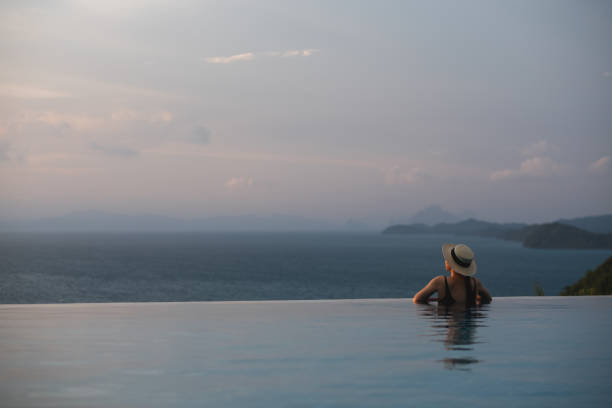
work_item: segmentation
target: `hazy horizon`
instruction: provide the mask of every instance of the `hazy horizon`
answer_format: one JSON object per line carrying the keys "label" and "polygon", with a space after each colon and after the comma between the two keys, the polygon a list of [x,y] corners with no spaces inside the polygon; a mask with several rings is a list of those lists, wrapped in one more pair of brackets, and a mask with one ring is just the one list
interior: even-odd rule
{"label": "hazy horizon", "polygon": [[[451,213],[436,205],[433,205],[406,217],[386,220],[381,217],[374,219],[351,219],[339,220],[305,217],[294,214],[255,214],[221,215],[206,217],[174,217],[149,213],[116,213],[92,210],[71,212],[55,217],[12,219],[14,220],[0,219],[0,232],[35,231],[70,231],[93,232],[99,231],[170,232],[174,231],[247,232],[251,231],[272,232],[317,232],[334,231],[357,232],[361,231],[379,232],[392,225],[405,224],[421,224],[434,225],[444,223],[455,223],[471,219],[482,221],[502,223],[507,222],[513,223],[538,224],[561,221],[560,218],[528,223],[519,220],[511,221],[501,221],[493,219],[483,219],[472,213]],[[595,214],[584,217],[562,218],[566,220],[603,216],[611,217],[612,214]],[[602,232],[594,230],[589,229],[593,232]]]}
{"label": "hazy horizon", "polygon": [[76,211],[97,211],[120,214],[151,214],[186,219],[222,216],[286,214],[337,223],[355,220],[377,225],[408,217],[433,204],[455,214],[470,213],[482,220],[529,223],[612,213],[612,3],[605,1],[577,2],[573,1],[368,2],[230,1],[219,3],[152,1],[128,2],[44,1],[10,1],[0,4],[0,152],[0,221],[61,216]]}

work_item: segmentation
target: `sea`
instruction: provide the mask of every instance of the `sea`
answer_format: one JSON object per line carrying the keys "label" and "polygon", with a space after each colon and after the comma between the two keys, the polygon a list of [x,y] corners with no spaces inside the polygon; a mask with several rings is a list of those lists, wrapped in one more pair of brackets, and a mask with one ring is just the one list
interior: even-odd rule
{"label": "sea", "polygon": [[435,276],[445,273],[441,247],[445,242],[464,243],[474,249],[478,277],[494,296],[534,296],[538,285],[546,295],[555,295],[612,255],[612,250],[552,250],[523,248],[520,243],[481,237],[444,235],[386,235],[379,233],[355,233],[307,232],[293,233],[234,232],[226,233],[0,233],[0,303],[147,302],[314,299],[405,298],[412,296]]}

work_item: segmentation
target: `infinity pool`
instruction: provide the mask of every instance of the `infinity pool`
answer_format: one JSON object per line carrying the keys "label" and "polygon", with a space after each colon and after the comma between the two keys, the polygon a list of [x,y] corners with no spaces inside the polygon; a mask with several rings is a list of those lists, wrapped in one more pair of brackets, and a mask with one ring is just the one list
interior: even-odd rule
{"label": "infinity pool", "polygon": [[473,311],[453,310],[413,304],[407,299],[367,300],[88,304],[39,305],[0,305],[0,399],[2,407],[308,407],[503,406],[607,406],[612,396],[612,317],[612,297],[541,297],[537,298],[496,298],[492,304]]}

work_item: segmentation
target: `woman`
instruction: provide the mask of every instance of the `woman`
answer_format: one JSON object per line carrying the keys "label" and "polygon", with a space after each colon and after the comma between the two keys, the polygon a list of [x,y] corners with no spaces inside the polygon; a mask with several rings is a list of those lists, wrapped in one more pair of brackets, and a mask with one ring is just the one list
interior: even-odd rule
{"label": "woman", "polygon": [[427,303],[430,297],[434,292],[438,292],[438,305],[442,305],[449,306],[455,304],[463,304],[468,307],[480,304],[490,303],[492,299],[490,293],[478,279],[472,277],[476,272],[476,265],[473,252],[468,246],[461,244],[443,244],[442,251],[445,261],[445,269],[450,272],[450,278],[443,276],[438,276],[431,280],[428,285],[418,292],[412,300],[416,303]]}

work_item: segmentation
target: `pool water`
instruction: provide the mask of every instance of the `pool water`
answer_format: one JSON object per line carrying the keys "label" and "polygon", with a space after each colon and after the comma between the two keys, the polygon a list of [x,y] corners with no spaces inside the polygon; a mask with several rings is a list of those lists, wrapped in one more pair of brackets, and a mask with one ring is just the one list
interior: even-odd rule
{"label": "pool water", "polygon": [[493,304],[473,310],[447,309],[430,305],[414,305],[407,299],[162,303],[66,304],[46,305],[0,305],[0,394],[3,407],[269,407],[280,406],[289,407],[474,406],[582,406],[588,404],[608,405],[611,396],[612,352],[608,344],[612,334],[612,297],[519,297],[494,299]]}

